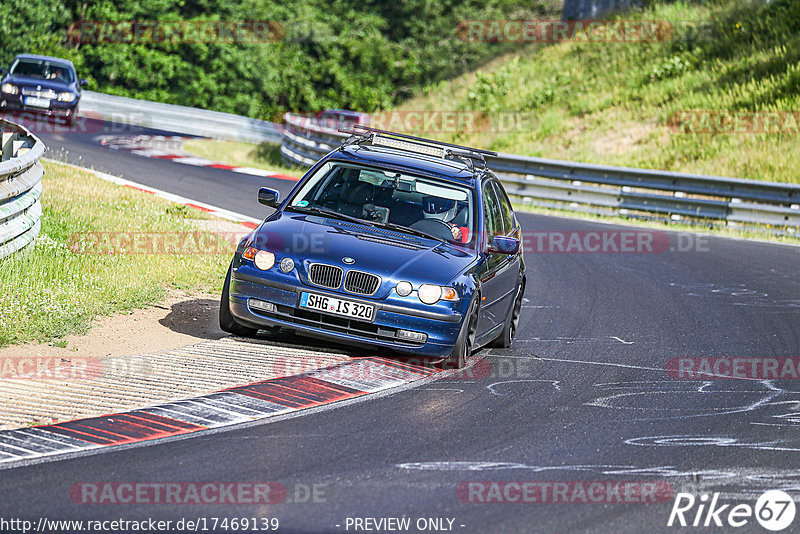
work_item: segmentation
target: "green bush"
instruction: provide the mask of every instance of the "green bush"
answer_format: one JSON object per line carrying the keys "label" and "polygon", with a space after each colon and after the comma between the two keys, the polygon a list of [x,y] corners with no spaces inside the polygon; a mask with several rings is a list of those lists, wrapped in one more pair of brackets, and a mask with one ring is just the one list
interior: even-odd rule
{"label": "green bush", "polygon": [[690,70],[694,67],[694,62],[677,55],[669,58],[652,67],[647,78],[648,80],[662,80],[678,76]]}
{"label": "green bush", "polygon": [[513,75],[519,72],[518,63],[518,58],[515,58],[502,67],[491,73],[484,73],[479,70],[476,74],[476,81],[469,90],[467,94],[467,99],[472,110],[491,112],[499,110],[505,104],[505,97],[513,88]]}

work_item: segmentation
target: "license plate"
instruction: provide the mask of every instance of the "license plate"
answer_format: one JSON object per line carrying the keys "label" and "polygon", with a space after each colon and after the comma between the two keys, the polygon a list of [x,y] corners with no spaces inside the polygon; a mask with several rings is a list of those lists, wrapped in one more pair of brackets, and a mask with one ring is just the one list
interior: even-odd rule
{"label": "license plate", "polygon": [[44,108],[49,108],[51,101],[50,99],[36,97],[32,97],[28,96],[30,97],[25,97],[25,105],[28,106]]}
{"label": "license plate", "polygon": [[365,321],[373,321],[375,306],[328,296],[311,293],[301,292],[300,307],[348,317]]}

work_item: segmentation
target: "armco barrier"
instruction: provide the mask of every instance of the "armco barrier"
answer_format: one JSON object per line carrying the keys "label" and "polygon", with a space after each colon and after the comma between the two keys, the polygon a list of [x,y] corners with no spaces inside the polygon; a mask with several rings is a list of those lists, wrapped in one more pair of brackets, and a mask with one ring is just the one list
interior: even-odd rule
{"label": "armco barrier", "polygon": [[102,119],[110,122],[140,126],[172,132],[221,139],[225,139],[255,143],[267,141],[277,143],[281,141],[280,127],[273,123],[232,114],[129,98],[83,90],[80,103],[80,115]]}
{"label": "armco barrier", "polygon": [[41,180],[44,171],[39,159],[44,154],[45,146],[41,141],[27,130],[15,124],[0,119],[0,128],[1,136],[0,151],[3,155],[0,159],[0,258],[6,257],[29,244],[39,234],[42,209],[40,201],[42,190]]}
{"label": "armco barrier", "polygon": [[[777,227],[800,227],[800,185],[643,169],[597,165],[530,157],[501,153],[495,158],[488,158],[488,164],[501,180],[509,194],[527,203],[578,211],[695,219],[722,220],[729,224],[767,224]],[[339,146],[346,135],[320,125],[312,119],[292,114],[285,114],[281,154],[288,162],[309,167],[323,155]]]}

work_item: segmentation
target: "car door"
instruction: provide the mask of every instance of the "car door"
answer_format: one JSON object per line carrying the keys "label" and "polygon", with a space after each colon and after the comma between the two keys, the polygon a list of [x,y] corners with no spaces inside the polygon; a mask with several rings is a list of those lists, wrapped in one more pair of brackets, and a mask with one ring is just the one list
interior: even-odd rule
{"label": "car door", "polygon": [[[496,180],[492,182],[496,192],[503,222],[503,231],[505,236],[514,238],[520,241],[520,246],[522,241],[521,229],[517,221],[512,208],[511,203],[504,189],[500,183]],[[507,312],[513,304],[514,297],[516,296],[517,288],[520,281],[520,273],[523,268],[521,256],[521,251],[514,254],[504,256],[507,262],[506,270],[503,273],[504,286],[505,290],[504,295],[507,297],[506,308]]]}
{"label": "car door", "polygon": [[[493,237],[507,234],[506,223],[503,213],[505,208],[501,202],[501,198],[506,200],[504,194],[498,196],[498,189],[493,180],[488,180],[483,183],[482,194],[482,212],[484,223],[484,231],[481,245],[484,260],[480,271],[481,291],[481,305],[479,311],[478,336],[483,335],[504,322],[512,302],[518,276],[518,264],[514,261],[517,256],[490,252],[491,241]],[[508,230],[513,231],[511,225]]]}

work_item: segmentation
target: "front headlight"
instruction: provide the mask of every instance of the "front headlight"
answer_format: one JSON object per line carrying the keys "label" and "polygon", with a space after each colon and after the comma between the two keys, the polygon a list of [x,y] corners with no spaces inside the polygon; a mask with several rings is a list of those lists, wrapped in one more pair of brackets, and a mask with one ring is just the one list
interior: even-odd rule
{"label": "front headlight", "polygon": [[456,302],[459,300],[459,296],[456,290],[452,288],[429,284],[424,284],[419,287],[417,292],[419,300],[426,304],[434,304],[439,301],[442,300],[450,302]]}
{"label": "front headlight", "polygon": [[18,94],[19,91],[18,88],[10,83],[5,83],[0,86],[0,90],[4,93],[11,94]]}
{"label": "front headlight", "polygon": [[441,296],[442,290],[441,286],[428,284],[422,284],[418,290],[418,297],[423,303],[428,304],[435,304],[439,300]]}
{"label": "front headlight", "polygon": [[271,252],[260,250],[255,254],[254,262],[257,268],[264,271],[270,269],[275,263],[275,255]]}
{"label": "front headlight", "polygon": [[71,102],[75,100],[75,96],[73,93],[69,92],[62,92],[58,94],[57,100],[60,102]]}
{"label": "front headlight", "polygon": [[243,258],[254,262],[256,267],[261,270],[269,270],[275,263],[275,255],[271,252],[256,249],[253,247],[248,247],[243,251],[242,256]]}

